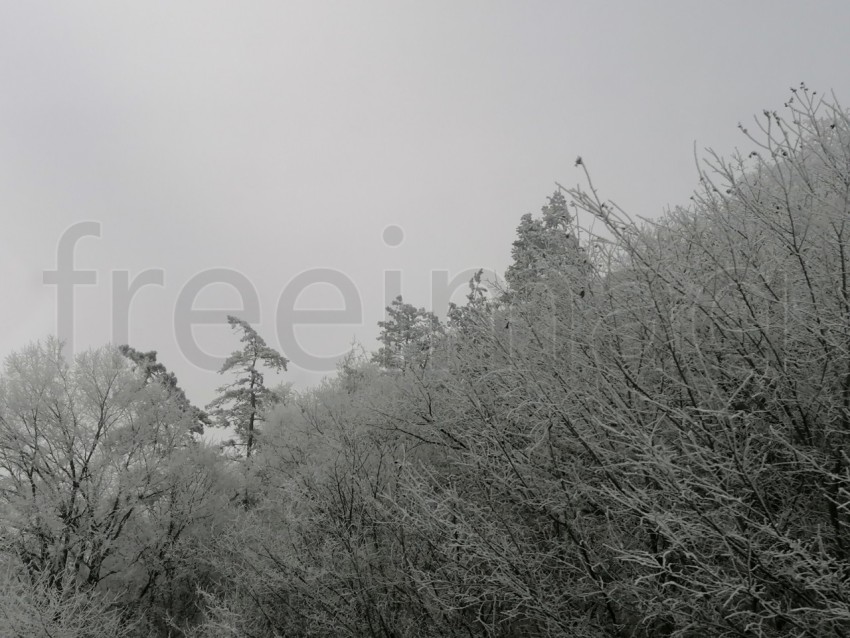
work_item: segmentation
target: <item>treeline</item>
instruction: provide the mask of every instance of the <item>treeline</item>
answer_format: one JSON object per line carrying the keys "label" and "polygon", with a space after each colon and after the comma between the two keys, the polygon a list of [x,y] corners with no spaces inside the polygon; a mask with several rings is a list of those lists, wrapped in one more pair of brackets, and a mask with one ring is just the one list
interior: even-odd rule
{"label": "treeline", "polygon": [[[465,305],[452,306],[445,320],[399,299],[388,310],[377,353],[351,352],[335,377],[302,394],[265,388],[261,368],[287,364],[246,323],[232,320],[244,344],[224,366],[237,375],[206,413],[190,405],[174,379],[150,353],[105,348],[65,362],[55,341],[35,345],[9,358],[0,386],[0,636],[74,637],[481,636],[753,637],[850,635],[850,211],[850,115],[836,103],[800,86],[781,112],[763,112],[756,132],[744,131],[753,152],[732,158],[708,157],[692,202],[653,221],[636,221],[598,195],[587,174],[585,190],[557,188],[538,217],[522,217],[504,287],[473,278]],[[220,452],[200,443],[196,432],[215,423],[233,425],[238,440]]]}

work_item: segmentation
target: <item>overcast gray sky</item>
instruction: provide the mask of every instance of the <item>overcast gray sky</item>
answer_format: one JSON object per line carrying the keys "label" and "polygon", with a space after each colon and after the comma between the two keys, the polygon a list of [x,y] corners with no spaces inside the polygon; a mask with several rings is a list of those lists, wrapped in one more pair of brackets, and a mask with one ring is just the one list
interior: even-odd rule
{"label": "overcast gray sky", "polygon": [[[692,145],[728,152],[745,142],[735,126],[765,108],[779,108],[799,81],[850,102],[850,2],[686,2],[466,2],[461,0],[417,2],[7,2],[0,3],[0,267],[3,271],[0,313],[0,356],[57,330],[57,286],[44,283],[44,271],[57,270],[57,245],[66,229],[83,220],[97,222],[100,236],[83,236],[74,247],[75,268],[95,271],[95,284],[74,287],[74,349],[100,345],[116,337],[113,285],[149,269],[163,274],[163,285],[147,285],[132,298],[127,337],[139,349],[156,349],[198,403],[208,402],[221,378],[191,360],[175,333],[175,309],[186,284],[214,267],[237,272],[256,290],[259,306],[257,329],[278,348],[279,299],[295,277],[331,268],[355,285],[363,310],[359,323],[296,328],[300,348],[322,357],[343,353],[355,337],[372,349],[384,306],[386,270],[400,273],[405,300],[430,307],[432,271],[455,274],[481,266],[501,273],[508,263],[515,228],[522,213],[537,212],[556,182],[575,184],[580,178],[573,159],[582,154],[602,192],[636,215],[656,216],[668,205],[685,203],[696,182]],[[345,297],[329,282],[310,285],[296,301],[300,308],[340,308]],[[193,306],[237,310],[242,302],[234,287],[218,282],[201,290]],[[224,327],[200,326],[194,332],[199,349],[222,356],[238,344]],[[284,377],[302,385],[322,375],[296,366]],[[390,225],[402,229],[403,243],[389,246],[382,233]]]}

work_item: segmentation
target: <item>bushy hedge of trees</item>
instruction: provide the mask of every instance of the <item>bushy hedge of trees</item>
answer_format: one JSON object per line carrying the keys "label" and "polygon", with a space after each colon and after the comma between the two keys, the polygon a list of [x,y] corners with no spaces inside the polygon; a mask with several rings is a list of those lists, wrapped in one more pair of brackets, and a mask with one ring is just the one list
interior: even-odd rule
{"label": "bushy hedge of trees", "polygon": [[[692,202],[653,221],[635,220],[597,193],[581,159],[585,188],[557,188],[538,217],[523,216],[504,288],[473,278],[466,304],[452,307],[445,321],[400,299],[389,309],[376,355],[352,351],[335,377],[308,391],[265,400],[262,428],[254,408],[227,413],[228,419],[250,413],[250,423],[234,425],[253,453],[219,455],[191,434],[207,416],[193,408],[152,356],[106,348],[64,364],[55,342],[34,346],[9,359],[0,386],[0,499],[2,516],[0,634],[14,636],[384,636],[681,636],[847,636],[850,632],[850,118],[838,104],[800,86],[781,113],[764,111],[754,132],[744,130],[752,152],[730,158],[708,157]],[[286,362],[262,343],[262,350],[278,368]]]}

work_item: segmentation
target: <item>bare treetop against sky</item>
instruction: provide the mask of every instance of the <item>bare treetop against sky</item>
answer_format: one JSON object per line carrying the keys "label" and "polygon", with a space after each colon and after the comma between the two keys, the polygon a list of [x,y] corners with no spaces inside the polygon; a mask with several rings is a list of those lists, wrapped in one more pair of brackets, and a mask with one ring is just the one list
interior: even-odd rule
{"label": "bare treetop against sky", "polygon": [[[371,349],[387,298],[399,290],[415,305],[445,306],[446,282],[479,266],[503,273],[520,215],[540,209],[556,180],[570,185],[580,179],[572,161],[582,154],[603,193],[637,215],[654,216],[670,204],[685,203],[696,182],[693,146],[727,153],[745,142],[735,126],[765,108],[779,108],[799,81],[849,101],[850,3],[836,2],[452,2],[285,2],[3,3],[0,7],[0,209],[3,215],[0,355],[54,332],[71,331],[75,349],[126,339],[138,350],[156,349],[199,404],[206,401],[219,381],[209,360],[237,348],[223,316],[240,313],[292,361],[287,380],[313,382],[356,337]],[[220,325],[202,325],[209,319],[191,308],[217,309]],[[292,313],[301,310],[341,309],[339,315]],[[73,306],[56,302],[63,283]]]}

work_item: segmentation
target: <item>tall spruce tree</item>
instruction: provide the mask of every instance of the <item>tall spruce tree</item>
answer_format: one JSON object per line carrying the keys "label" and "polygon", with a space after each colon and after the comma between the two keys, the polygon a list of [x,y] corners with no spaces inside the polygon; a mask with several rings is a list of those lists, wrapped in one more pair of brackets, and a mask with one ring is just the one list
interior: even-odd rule
{"label": "tall spruce tree", "polygon": [[246,457],[250,457],[255,445],[257,424],[263,419],[264,410],[280,400],[276,393],[265,385],[264,376],[260,369],[262,367],[278,372],[286,369],[288,360],[266,344],[263,338],[245,321],[233,316],[227,316],[228,322],[235,331],[241,332],[242,349],[233,352],[223,365],[219,374],[234,373],[238,376],[234,381],[217,389],[219,396],[206,406],[218,426],[233,428],[242,441]]}

